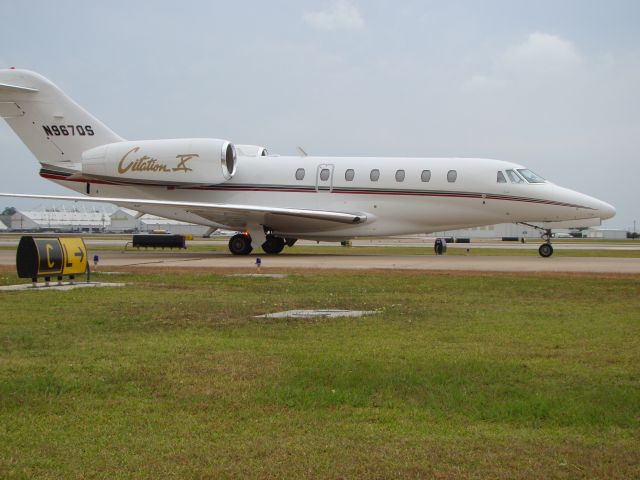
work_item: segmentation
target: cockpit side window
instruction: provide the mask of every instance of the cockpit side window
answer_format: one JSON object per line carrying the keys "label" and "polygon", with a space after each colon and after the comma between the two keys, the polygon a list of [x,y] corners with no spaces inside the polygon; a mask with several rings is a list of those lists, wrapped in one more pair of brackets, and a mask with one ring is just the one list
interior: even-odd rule
{"label": "cockpit side window", "polygon": [[547,181],[546,180],[528,169],[518,169],[518,172],[530,183],[544,183]]}
{"label": "cockpit side window", "polygon": [[502,171],[498,171],[497,174],[497,182],[500,183],[507,183],[507,181]]}
{"label": "cockpit side window", "polygon": [[508,176],[511,183],[517,183],[515,184],[524,183],[524,180],[513,170],[506,170],[507,176]]}

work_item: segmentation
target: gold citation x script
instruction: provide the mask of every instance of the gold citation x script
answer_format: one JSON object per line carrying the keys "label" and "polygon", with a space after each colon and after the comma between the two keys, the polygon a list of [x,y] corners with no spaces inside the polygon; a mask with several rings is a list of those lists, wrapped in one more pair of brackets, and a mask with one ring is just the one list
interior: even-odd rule
{"label": "gold citation x script", "polygon": [[186,173],[193,170],[187,166],[187,162],[194,157],[199,157],[199,154],[182,154],[176,155],[177,163],[175,167],[171,168],[163,163],[159,163],[157,159],[144,155],[135,159],[129,159],[129,154],[136,153],[140,150],[140,147],[134,147],[126,153],[118,163],[118,173],[124,174],[130,171],[175,172],[181,171]]}

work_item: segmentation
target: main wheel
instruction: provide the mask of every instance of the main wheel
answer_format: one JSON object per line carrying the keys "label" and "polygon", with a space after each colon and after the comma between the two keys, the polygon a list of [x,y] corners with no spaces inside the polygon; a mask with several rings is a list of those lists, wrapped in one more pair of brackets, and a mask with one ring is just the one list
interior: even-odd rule
{"label": "main wheel", "polygon": [[540,256],[545,258],[550,257],[553,253],[553,249],[552,245],[548,243],[543,243],[539,248],[539,252]]}
{"label": "main wheel", "polygon": [[265,241],[262,245],[263,251],[268,254],[276,254],[280,253],[283,249],[285,245],[285,240],[279,237],[271,236],[273,235],[268,235]]}
{"label": "main wheel", "polygon": [[252,249],[251,243],[251,239],[248,235],[240,234],[235,234],[229,241],[228,247],[232,254],[237,255],[247,255],[251,253]]}

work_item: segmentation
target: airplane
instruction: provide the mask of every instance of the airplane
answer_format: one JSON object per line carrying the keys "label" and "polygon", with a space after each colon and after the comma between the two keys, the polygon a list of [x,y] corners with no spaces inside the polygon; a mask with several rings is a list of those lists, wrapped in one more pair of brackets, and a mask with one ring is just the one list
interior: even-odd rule
{"label": "airplane", "polygon": [[543,242],[538,253],[543,257],[552,256],[551,228],[599,225],[601,221],[615,216],[615,208],[606,202],[552,183],[520,164],[500,160],[476,158],[334,157],[304,155],[284,156],[270,154],[263,146],[235,144],[228,140],[208,138],[125,140],[72,100],[48,79],[33,71],[11,68],[0,70],[0,114],[41,164],[40,176],[77,192],[80,196],[2,193],[3,196],[110,203],[159,216],[239,232],[229,239],[229,250],[235,255],[246,255],[259,245],[266,254],[277,254],[300,239],[342,242],[357,238],[430,233],[504,223],[521,223],[541,229]]}

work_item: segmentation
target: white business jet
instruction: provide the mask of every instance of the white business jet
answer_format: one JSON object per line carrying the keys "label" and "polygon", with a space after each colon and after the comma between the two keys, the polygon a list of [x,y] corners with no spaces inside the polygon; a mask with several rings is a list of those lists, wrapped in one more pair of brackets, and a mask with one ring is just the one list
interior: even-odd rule
{"label": "white business jet", "polygon": [[34,72],[18,69],[0,70],[0,113],[41,164],[40,175],[84,195],[68,196],[4,193],[4,196],[111,203],[163,217],[240,232],[229,240],[229,249],[233,254],[247,255],[258,245],[268,254],[277,254],[300,239],[343,241],[355,238],[425,233],[513,222],[529,224],[544,231],[540,254],[546,258],[554,252],[549,237],[553,226],[591,226],[615,215],[614,207],[600,200],[553,184],[521,165],[505,161],[475,158],[331,157],[270,155],[264,147],[252,145],[236,145],[226,140],[201,138],[128,141],[122,138],[74,102],[49,80]]}

